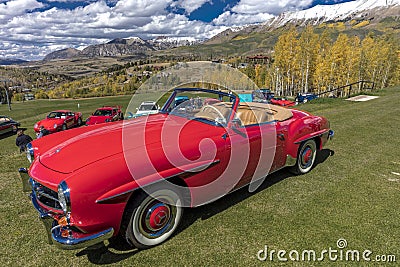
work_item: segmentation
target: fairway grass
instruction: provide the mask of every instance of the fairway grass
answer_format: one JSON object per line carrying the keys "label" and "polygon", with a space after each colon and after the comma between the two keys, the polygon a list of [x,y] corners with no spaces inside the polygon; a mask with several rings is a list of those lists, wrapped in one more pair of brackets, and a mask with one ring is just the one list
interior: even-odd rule
{"label": "fairway grass", "polygon": [[[244,188],[207,205],[186,210],[180,229],[174,237],[157,247],[142,251],[128,248],[119,243],[113,244],[106,243],[106,247],[89,250],[63,251],[47,244],[44,229],[27,195],[22,191],[17,168],[27,166],[27,161],[15,145],[15,135],[3,136],[0,140],[0,264],[8,266],[91,266],[110,264],[118,266],[238,266],[260,266],[281,265],[277,255],[277,250],[285,250],[288,262],[295,266],[367,266],[377,264],[376,256],[395,255],[396,262],[386,263],[387,266],[398,266],[400,260],[400,185],[400,126],[400,87],[385,89],[376,93],[379,98],[364,102],[353,102],[342,99],[319,99],[296,107],[329,118],[335,137],[318,156],[318,163],[312,171],[306,175],[294,176],[285,170],[269,175],[256,192],[250,193]],[[27,133],[34,138],[33,124],[54,109],[69,109],[77,111],[77,103],[85,119],[99,106],[117,104],[127,108],[130,96],[73,100],[39,100],[22,103],[13,103],[11,113],[5,105],[0,105],[0,114],[9,116],[21,122]],[[301,261],[301,252],[312,250],[316,252],[316,258],[320,258],[322,250],[339,250],[336,260],[330,260],[328,254],[324,254],[324,261]],[[346,261],[345,255],[348,250],[360,251],[360,261]],[[299,251],[300,261],[292,261],[289,257],[289,251]],[[364,261],[361,254],[369,249],[371,262]],[[348,244],[340,250],[336,242],[345,240]],[[269,255],[263,262],[257,256],[264,256],[265,247]],[[275,250],[271,260],[270,251]],[[340,260],[340,251],[344,254]]]}

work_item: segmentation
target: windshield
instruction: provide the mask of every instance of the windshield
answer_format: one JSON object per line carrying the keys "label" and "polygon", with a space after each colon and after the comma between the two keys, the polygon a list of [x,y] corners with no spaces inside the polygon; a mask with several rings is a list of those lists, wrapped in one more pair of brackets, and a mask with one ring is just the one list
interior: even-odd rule
{"label": "windshield", "polygon": [[66,113],[62,112],[52,112],[46,117],[51,118],[61,118],[66,116]]}
{"label": "windshield", "polygon": [[153,110],[157,110],[157,108],[155,104],[142,104],[141,106],[140,104],[139,111],[146,111]]}
{"label": "windshield", "polygon": [[3,123],[10,122],[10,119],[6,117],[0,117],[0,123]]}
{"label": "windshield", "polygon": [[180,89],[176,91],[176,94],[172,94],[170,98],[166,103],[162,110],[171,114],[185,118],[198,120],[217,125],[226,125],[232,110],[233,105],[236,97],[232,95],[218,91],[204,90],[190,88],[188,89]]}
{"label": "windshield", "polygon": [[112,112],[111,110],[103,109],[99,109],[95,111],[93,115],[96,116],[109,116],[113,113]]}

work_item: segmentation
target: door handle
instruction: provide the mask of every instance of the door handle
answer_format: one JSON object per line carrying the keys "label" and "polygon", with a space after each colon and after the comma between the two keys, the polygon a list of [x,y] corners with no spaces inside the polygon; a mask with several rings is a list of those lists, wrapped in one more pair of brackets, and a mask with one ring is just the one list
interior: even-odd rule
{"label": "door handle", "polygon": [[277,137],[282,141],[286,140],[285,139],[285,137],[283,133],[279,133],[278,135],[277,133]]}

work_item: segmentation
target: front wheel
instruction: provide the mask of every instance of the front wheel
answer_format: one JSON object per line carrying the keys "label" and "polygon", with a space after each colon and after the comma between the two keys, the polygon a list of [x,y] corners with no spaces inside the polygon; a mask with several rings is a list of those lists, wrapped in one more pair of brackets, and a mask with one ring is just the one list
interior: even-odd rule
{"label": "front wheel", "polygon": [[310,171],[312,168],[315,162],[317,150],[317,148],[315,140],[310,139],[310,140],[305,141],[300,147],[298,152],[296,165],[292,167],[292,172],[296,174],[304,174]]}
{"label": "front wheel", "polygon": [[80,126],[82,125],[82,119],[80,118],[78,118],[77,125]]}
{"label": "front wheel", "polygon": [[133,202],[130,202],[131,206],[127,208],[126,214],[125,218],[129,218],[129,220],[125,232],[125,239],[132,245],[140,249],[146,249],[160,244],[172,236],[178,225],[183,215],[182,197],[172,189],[166,188],[154,190],[150,192],[140,192]]}
{"label": "front wheel", "polygon": [[64,124],[62,126],[62,131],[63,131],[67,130],[67,126],[68,125]]}

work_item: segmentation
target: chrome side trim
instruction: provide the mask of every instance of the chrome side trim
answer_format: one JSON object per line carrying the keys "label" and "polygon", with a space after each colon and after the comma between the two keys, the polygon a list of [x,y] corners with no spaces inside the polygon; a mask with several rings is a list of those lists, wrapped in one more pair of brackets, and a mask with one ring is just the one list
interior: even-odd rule
{"label": "chrome side trim", "polygon": [[308,140],[323,136],[324,134],[328,134],[329,130],[325,129],[323,130],[312,133],[309,137],[306,138],[302,137],[294,141],[294,144],[299,144]]}
{"label": "chrome side trim", "polygon": [[297,158],[292,157],[291,155],[287,155],[286,159],[286,163],[285,163],[284,167],[294,166],[296,163],[297,162]]}
{"label": "chrome side trim", "polygon": [[[167,181],[167,180],[180,175],[187,173],[197,173],[203,171],[205,167],[207,167],[206,169],[216,164],[221,163],[219,159],[215,160],[210,163],[207,163],[193,168],[189,170],[183,171],[173,175],[164,178],[164,179],[156,181],[152,183],[146,184],[146,186],[150,186],[157,183],[161,181]],[[138,187],[131,189],[115,195],[105,198],[96,200],[96,204],[100,204],[122,196],[133,192],[140,188],[141,187]]]}

